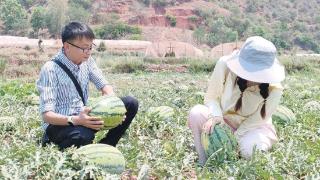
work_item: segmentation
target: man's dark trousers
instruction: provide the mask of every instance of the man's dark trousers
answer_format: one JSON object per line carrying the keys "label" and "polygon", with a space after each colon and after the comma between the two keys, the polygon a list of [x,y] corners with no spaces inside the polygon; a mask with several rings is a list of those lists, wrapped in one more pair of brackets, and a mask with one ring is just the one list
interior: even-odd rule
{"label": "man's dark trousers", "polygon": [[[56,144],[62,149],[75,145],[77,148],[84,145],[91,144],[94,138],[97,131],[83,126],[67,126],[49,125],[46,130],[46,134],[50,142],[52,142]],[[106,136],[99,142],[102,143],[107,144],[115,146],[123,135],[130,125],[138,110],[138,101],[134,98],[130,96],[120,98],[124,103],[127,110],[126,117],[124,122],[118,126],[112,129],[110,129]]]}

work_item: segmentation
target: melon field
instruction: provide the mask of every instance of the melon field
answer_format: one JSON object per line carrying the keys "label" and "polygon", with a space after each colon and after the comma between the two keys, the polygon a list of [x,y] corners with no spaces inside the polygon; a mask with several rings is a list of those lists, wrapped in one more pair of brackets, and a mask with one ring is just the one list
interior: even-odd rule
{"label": "melon field", "polygon": [[[14,67],[3,59],[0,83],[0,179],[128,179],[139,179],[143,173],[147,173],[150,179],[320,179],[320,60],[310,58],[292,57],[280,57],[280,61],[287,67],[286,78],[283,84],[285,88],[281,104],[292,110],[297,118],[295,122],[276,123],[279,139],[270,152],[266,153],[255,152],[251,160],[238,159],[234,161],[224,163],[219,166],[213,166],[209,160],[203,168],[197,162],[197,155],[193,143],[191,132],[186,124],[188,111],[195,105],[203,102],[203,95],[206,90],[208,78],[215,63],[214,60],[201,61],[193,60],[146,60],[138,57],[106,58],[100,55],[96,55],[98,65],[102,68],[106,79],[113,85],[118,96],[130,95],[136,97],[140,104],[139,110],[129,129],[116,147],[123,153],[126,160],[125,171],[119,175],[107,173],[87,161],[84,157],[74,156],[75,148],[69,148],[61,153],[54,144],[42,148],[39,142],[42,136],[41,121],[38,106],[38,94],[35,85],[39,68],[45,61],[41,60],[33,65],[23,63],[19,65],[21,74],[13,74],[9,71]],[[150,113],[150,109],[160,106],[169,106],[174,110],[167,116],[163,116],[156,113]],[[90,97],[97,97],[101,94],[91,84]],[[96,138],[101,138],[105,132],[99,132]]]}

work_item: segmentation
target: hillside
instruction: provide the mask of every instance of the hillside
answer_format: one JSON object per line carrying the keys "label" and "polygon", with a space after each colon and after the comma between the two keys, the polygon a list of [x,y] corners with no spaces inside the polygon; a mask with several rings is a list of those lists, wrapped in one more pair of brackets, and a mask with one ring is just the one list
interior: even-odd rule
{"label": "hillside", "polygon": [[67,2],[63,0],[3,0],[0,4],[2,22],[0,24],[1,35],[12,35],[27,36],[35,38],[40,37],[46,38],[53,37],[58,37],[62,26],[69,20],[78,20],[91,24],[99,38],[108,39],[123,39],[157,41],[180,41],[190,43],[199,47],[203,46],[212,47],[222,43],[243,40],[252,35],[261,35],[273,41],[279,49],[295,51],[304,50],[319,53],[320,35],[320,1],[316,0],[305,1],[301,0],[286,0],[282,1],[270,0],[213,0],[209,1],[199,0],[71,0]]}

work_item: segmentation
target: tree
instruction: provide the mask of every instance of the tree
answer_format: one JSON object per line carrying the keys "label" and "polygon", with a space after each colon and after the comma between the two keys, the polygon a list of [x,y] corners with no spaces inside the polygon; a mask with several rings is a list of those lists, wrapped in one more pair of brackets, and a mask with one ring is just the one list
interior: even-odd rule
{"label": "tree", "polygon": [[44,28],[46,24],[45,23],[45,9],[42,7],[41,6],[34,8],[34,9],[31,16],[31,24],[33,29],[36,34],[38,34],[39,30],[39,29]]}
{"label": "tree", "polygon": [[34,5],[35,0],[19,0],[21,5],[25,7],[27,9],[29,9],[32,5],[33,3]]}
{"label": "tree", "polygon": [[85,8],[78,4],[72,3],[70,3],[69,6],[68,13],[68,17],[70,21],[78,21],[86,23],[88,23],[90,18],[90,14]]}
{"label": "tree", "polygon": [[87,10],[91,8],[92,2],[92,0],[69,0],[69,3],[72,4],[76,4],[82,7]]}
{"label": "tree", "polygon": [[68,1],[62,0],[50,0],[47,9],[48,7],[48,11],[46,14],[46,24],[49,30],[49,31],[52,35],[57,36],[61,33],[62,28],[66,22],[66,15],[68,8]]}
{"label": "tree", "polygon": [[227,25],[226,27],[226,22],[224,18],[219,18],[216,20],[212,20],[210,23],[209,28],[210,33],[209,34],[208,42],[210,46],[215,45],[221,43],[230,42],[235,41],[237,36],[238,36],[238,33],[231,28],[230,29]]}
{"label": "tree", "polygon": [[27,23],[27,13],[26,11],[17,0],[3,0],[5,1],[1,2],[0,12],[0,16],[5,26],[5,30],[7,31],[11,30],[18,31],[16,30],[26,29]]}
{"label": "tree", "polygon": [[311,39],[313,38],[309,36],[311,35],[303,35],[305,34],[301,35],[295,38],[295,44],[299,45],[302,48],[306,50],[311,50],[315,52],[316,53],[320,53],[320,48],[319,46],[314,39]]}
{"label": "tree", "polygon": [[150,3],[150,0],[137,0],[142,3],[147,7],[149,7]]}
{"label": "tree", "polygon": [[205,42],[205,38],[206,32],[204,28],[202,27],[200,27],[196,29],[195,30],[192,35],[193,35],[193,37],[196,41],[198,44],[204,43]]}
{"label": "tree", "polygon": [[247,0],[246,5],[245,11],[251,13],[257,12],[258,8],[258,6],[259,6],[257,1],[255,0]]}
{"label": "tree", "polygon": [[165,7],[167,4],[166,0],[154,0],[153,2],[153,6],[156,7]]}

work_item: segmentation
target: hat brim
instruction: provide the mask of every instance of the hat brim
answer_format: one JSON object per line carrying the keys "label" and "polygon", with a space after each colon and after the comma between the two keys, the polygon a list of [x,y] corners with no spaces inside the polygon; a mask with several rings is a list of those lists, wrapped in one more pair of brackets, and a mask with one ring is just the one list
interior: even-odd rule
{"label": "hat brim", "polygon": [[[250,70],[246,70],[240,63],[239,58],[239,52],[235,53],[231,56],[229,58],[226,62],[229,69],[238,76],[246,80],[253,81],[251,82],[266,83],[278,83],[284,80],[285,78],[285,74],[284,67],[283,67],[276,58],[273,64],[273,65],[268,68],[260,70],[254,71]],[[250,65],[253,66],[255,65]]]}

